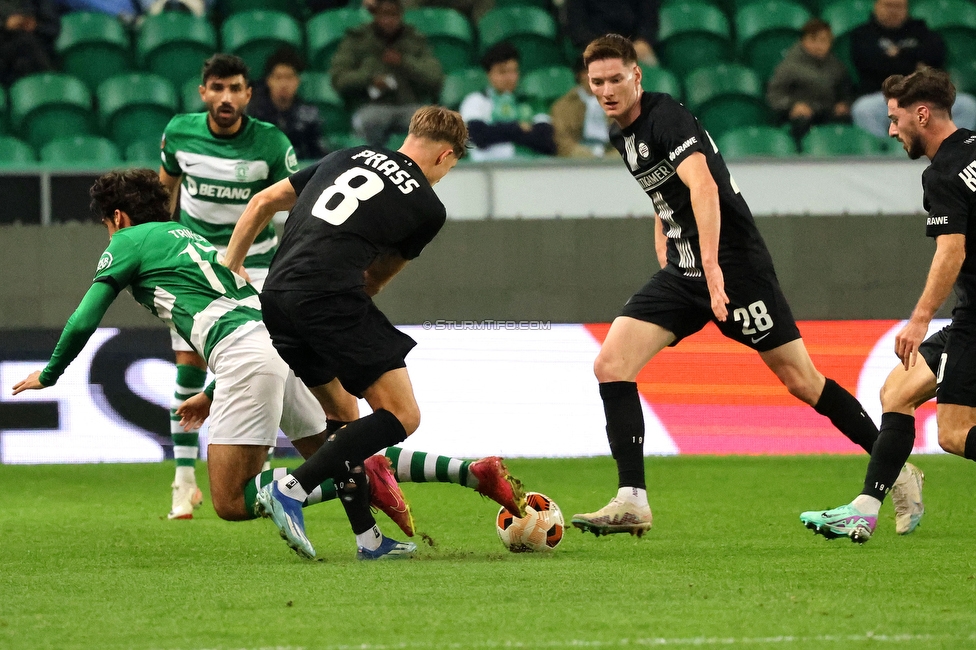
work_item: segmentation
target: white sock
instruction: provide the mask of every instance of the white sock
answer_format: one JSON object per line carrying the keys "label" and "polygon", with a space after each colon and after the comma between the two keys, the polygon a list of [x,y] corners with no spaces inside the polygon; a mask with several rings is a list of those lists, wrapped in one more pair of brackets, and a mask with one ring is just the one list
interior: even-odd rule
{"label": "white sock", "polygon": [[278,489],[284,494],[303,503],[309,496],[297,480],[290,474],[276,481]]}
{"label": "white sock", "polygon": [[362,533],[356,535],[357,546],[370,550],[376,550],[380,546],[382,539],[382,535],[377,525],[374,525],[373,527]]}
{"label": "white sock", "polygon": [[643,507],[648,507],[647,494],[646,489],[631,487],[622,487],[618,489],[617,499],[624,502]]}
{"label": "white sock", "polygon": [[191,483],[195,484],[195,468],[191,466],[177,466],[175,469],[175,482],[180,483]]}
{"label": "white sock", "polygon": [[879,512],[882,502],[876,498],[868,495],[862,494],[855,498],[851,505],[860,512],[867,515],[877,516]]}

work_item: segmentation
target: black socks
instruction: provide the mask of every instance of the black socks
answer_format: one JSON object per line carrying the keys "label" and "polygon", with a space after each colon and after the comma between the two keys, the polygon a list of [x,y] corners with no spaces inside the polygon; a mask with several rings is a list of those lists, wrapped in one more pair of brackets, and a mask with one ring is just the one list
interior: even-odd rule
{"label": "black socks", "polygon": [[617,381],[600,384],[600,394],[603,401],[607,424],[607,433],[612,455],[616,462],[618,470],[618,487],[634,487],[646,490],[643,452],[644,424],[642,410],[636,382]]}
{"label": "black socks", "polygon": [[864,487],[861,493],[883,501],[911,453],[914,445],[915,433],[915,417],[901,413],[889,412],[882,415],[881,430],[871,455],[866,474]]}
{"label": "black socks", "polygon": [[857,399],[846,390],[828,377],[821,395],[814,409],[820,414],[829,418],[833,425],[852,441],[860,446],[870,454],[879,434],[878,430]]}

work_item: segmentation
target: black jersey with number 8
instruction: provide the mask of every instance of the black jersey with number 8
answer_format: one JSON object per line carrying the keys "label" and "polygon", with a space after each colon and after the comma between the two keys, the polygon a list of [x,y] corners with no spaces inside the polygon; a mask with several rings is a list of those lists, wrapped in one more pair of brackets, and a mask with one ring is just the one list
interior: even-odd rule
{"label": "black jersey with number 8", "polygon": [[446,209],[415,162],[401,153],[381,148],[356,147],[335,152],[289,178],[299,198],[287,219],[278,252],[272,263],[264,290],[301,290],[334,293],[358,289],[364,286],[364,271],[380,254],[395,254],[407,259],[415,259],[440,230],[446,219]]}

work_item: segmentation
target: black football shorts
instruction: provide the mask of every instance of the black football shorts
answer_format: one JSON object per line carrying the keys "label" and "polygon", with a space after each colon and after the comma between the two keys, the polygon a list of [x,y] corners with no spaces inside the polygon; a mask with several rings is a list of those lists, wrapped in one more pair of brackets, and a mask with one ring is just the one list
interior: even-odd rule
{"label": "black football shorts", "polygon": [[359,291],[331,294],[303,291],[283,291],[265,290],[260,295],[264,321],[271,335],[273,344],[281,357],[307,386],[313,387],[325,384],[337,377],[348,392],[358,397],[386,372],[405,367],[405,357],[416,344],[413,339],[393,326],[365,292]]}
{"label": "black football shorts", "polygon": [[930,337],[920,346],[919,351],[936,376],[937,385],[936,398],[938,404],[951,404],[969,407],[976,407],[976,321],[968,318],[962,320],[954,318],[951,324]]}
{"label": "black football shorts", "polygon": [[678,341],[700,330],[710,321],[714,322],[725,336],[760,352],[766,352],[801,337],[785,297],[772,270],[725,278],[725,292],[731,302],[727,305],[728,317],[724,323],[718,322],[711,310],[708,288],[704,281],[687,279],[663,270],[655,274],[646,285],[630,298],[622,310],[621,315],[656,324],[673,333]]}

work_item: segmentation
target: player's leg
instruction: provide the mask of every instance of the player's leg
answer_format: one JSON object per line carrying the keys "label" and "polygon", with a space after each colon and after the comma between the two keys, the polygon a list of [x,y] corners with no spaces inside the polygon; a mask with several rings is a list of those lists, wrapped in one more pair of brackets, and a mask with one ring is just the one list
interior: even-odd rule
{"label": "player's leg", "polygon": [[[245,268],[250,283],[258,292],[262,291],[269,272],[269,268],[256,268],[251,266]],[[271,469],[271,462],[273,461],[275,450],[275,445],[268,446],[266,460],[262,467],[262,471],[266,471]]]}
{"label": "player's leg", "polygon": [[967,319],[955,318],[947,330],[946,343],[937,368],[938,383],[937,414],[940,446],[947,452],[972,460],[976,460],[976,324]]}
{"label": "player's leg", "polygon": [[644,428],[643,413],[636,382],[637,374],[659,351],[676,340],[675,334],[660,325],[628,316],[620,316],[614,320],[594,364],[594,372],[598,381],[607,423],[606,429],[612,455],[617,465],[618,475],[618,494],[608,505],[594,512],[575,514],[572,519],[573,526],[597,535],[624,532],[641,535],[652,526],[652,516],[647,500],[643,448]]}
{"label": "player's leg", "polygon": [[792,395],[812,406],[820,414],[829,418],[832,424],[853,442],[870,454],[878,435],[878,430],[857,399],[849,392],[831,379],[827,378],[816,369],[802,339],[798,338],[766,351],[761,351],[760,355],[765,364],[773,371]]}
{"label": "player's leg", "polygon": [[168,519],[192,519],[194,509],[200,506],[203,496],[197,485],[195,475],[195,465],[199,450],[199,427],[186,432],[179,424],[180,418],[175,411],[183,401],[203,390],[207,372],[206,362],[186,343],[177,334],[171,333],[177,370],[175,387],[170,409],[170,421],[174,458],[176,467],[172,490],[172,503]]}
{"label": "player's leg", "polygon": [[[881,391],[882,415],[880,432],[872,450],[865,477],[863,491],[851,503],[830,510],[803,512],[800,517],[802,523],[815,532],[829,538],[846,536],[859,543],[868,541],[873,533],[882,502],[890,489],[896,513],[896,533],[906,534],[912,531],[918,524],[924,511],[921,494],[923,475],[915,466],[906,462],[912,451],[915,435],[915,409],[933,397],[936,389],[935,375],[927,363],[918,363],[907,371],[900,363],[890,372]],[[923,346],[923,354],[927,359],[926,347],[941,350],[942,343],[933,346],[929,339]]]}
{"label": "player's leg", "polygon": [[208,468],[211,497],[216,514],[222,519],[230,521],[241,521],[255,518],[254,508],[246,503],[244,486],[260,474],[267,454],[267,446],[261,445],[209,444],[208,449]]}
{"label": "player's leg", "polygon": [[976,408],[962,405],[940,403],[937,408],[937,414],[940,446],[946,451],[970,460],[976,461]]}
{"label": "player's leg", "polygon": [[469,461],[451,457],[410,450],[397,447],[388,447],[380,453],[389,460],[396,482],[444,482],[453,483],[470,488],[520,516],[524,516],[525,492],[520,480],[510,474],[502,459],[496,456],[485,457],[476,461]]}

